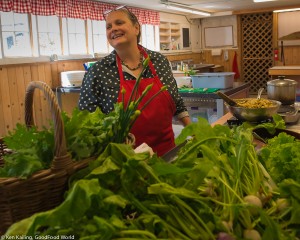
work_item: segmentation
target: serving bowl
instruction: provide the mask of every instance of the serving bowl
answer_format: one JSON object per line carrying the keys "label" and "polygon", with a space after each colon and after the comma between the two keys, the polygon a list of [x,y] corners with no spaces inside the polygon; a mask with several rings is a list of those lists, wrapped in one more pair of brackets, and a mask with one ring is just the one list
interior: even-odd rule
{"label": "serving bowl", "polygon": [[[255,98],[244,98],[242,99],[234,99],[234,100],[237,104],[237,106],[231,106],[226,103],[225,104],[227,108],[233,115],[235,117],[239,120],[251,122],[261,122],[266,121],[273,118],[271,117],[275,114],[276,114],[281,105],[281,102],[274,100],[267,100],[272,105],[268,106],[259,106],[247,107],[241,106],[238,104],[243,104],[247,102],[248,101],[252,101],[252,102],[256,100],[260,101]],[[266,98],[265,100],[261,99],[266,102]]]}

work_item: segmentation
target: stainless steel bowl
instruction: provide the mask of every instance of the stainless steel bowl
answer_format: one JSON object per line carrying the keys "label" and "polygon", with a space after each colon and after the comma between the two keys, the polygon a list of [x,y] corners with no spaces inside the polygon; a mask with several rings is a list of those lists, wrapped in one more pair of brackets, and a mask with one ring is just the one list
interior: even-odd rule
{"label": "stainless steel bowl", "polygon": [[[273,104],[273,106],[264,108],[250,108],[235,106],[229,106],[229,105],[225,103],[225,104],[228,109],[233,115],[235,117],[240,120],[244,121],[253,122],[260,122],[265,121],[271,119],[273,115],[277,113],[278,110],[281,105],[281,102],[274,100],[270,100]],[[243,101],[252,99],[254,98],[245,98],[243,99],[233,99],[238,103],[239,101]]]}

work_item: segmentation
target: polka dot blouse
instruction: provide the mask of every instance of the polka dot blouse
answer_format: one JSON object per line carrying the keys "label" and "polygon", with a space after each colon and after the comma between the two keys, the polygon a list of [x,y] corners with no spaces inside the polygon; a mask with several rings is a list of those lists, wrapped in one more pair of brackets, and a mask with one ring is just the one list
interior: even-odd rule
{"label": "polka dot blouse", "polygon": [[[114,50],[113,52],[94,64],[85,75],[83,81],[81,88],[79,102],[78,106],[80,110],[86,109],[91,112],[95,111],[98,106],[106,114],[114,109],[114,103],[117,103],[120,87],[120,80],[116,60],[116,53]],[[175,103],[176,107],[176,111],[175,116],[182,117],[188,116],[187,109],[184,104],[183,100],[179,94],[175,79],[174,78],[167,58],[163,55],[161,53],[145,49],[151,60],[162,84],[167,86],[167,88]],[[141,77],[146,78],[152,78],[153,75],[148,67]],[[136,79],[129,73],[124,71],[124,65],[123,67],[123,72],[125,80],[129,80]]]}

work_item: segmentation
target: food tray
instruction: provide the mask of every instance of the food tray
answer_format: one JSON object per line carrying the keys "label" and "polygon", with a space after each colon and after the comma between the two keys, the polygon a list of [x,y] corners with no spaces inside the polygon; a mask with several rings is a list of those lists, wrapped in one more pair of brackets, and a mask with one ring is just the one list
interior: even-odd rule
{"label": "food tray", "polygon": [[194,75],[191,76],[192,80],[192,84],[193,88],[214,88],[223,89],[233,87],[234,77],[235,72],[220,72],[216,73],[202,73]]}

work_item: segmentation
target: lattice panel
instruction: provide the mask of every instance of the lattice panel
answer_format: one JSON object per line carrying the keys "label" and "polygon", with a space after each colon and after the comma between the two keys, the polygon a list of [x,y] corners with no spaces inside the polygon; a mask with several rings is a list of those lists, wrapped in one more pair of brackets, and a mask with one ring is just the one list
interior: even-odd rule
{"label": "lattice panel", "polygon": [[249,14],[241,16],[242,22],[242,54],[243,52],[242,61],[242,68],[244,80],[245,82],[249,82],[251,85],[250,90],[250,94],[254,94],[257,93],[258,89],[262,87],[266,88],[266,84],[269,79],[268,73],[268,69],[273,66],[273,48],[272,44],[273,26],[273,17],[272,13],[262,13],[260,14]]}

